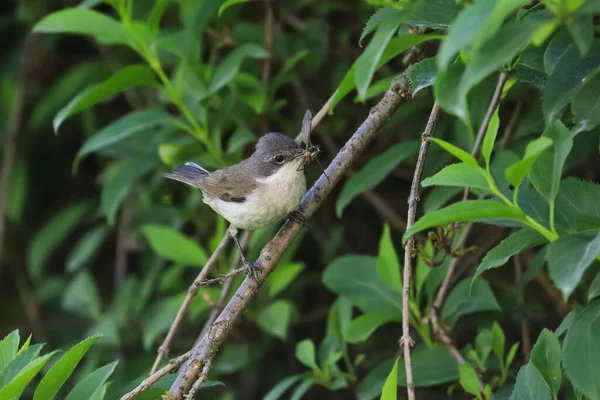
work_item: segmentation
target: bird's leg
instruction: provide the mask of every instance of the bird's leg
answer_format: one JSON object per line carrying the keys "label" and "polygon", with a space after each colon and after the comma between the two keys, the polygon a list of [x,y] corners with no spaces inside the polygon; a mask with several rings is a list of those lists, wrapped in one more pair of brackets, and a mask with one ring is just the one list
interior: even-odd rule
{"label": "bird's leg", "polygon": [[288,214],[288,218],[289,218],[301,224],[302,225],[306,225],[307,221],[307,218],[303,215],[304,214],[296,209]]}
{"label": "bird's leg", "polygon": [[247,274],[255,279],[258,277],[258,273],[262,271],[262,266],[256,263],[248,261],[245,256],[241,245],[237,237],[238,229],[231,224],[229,228],[229,232],[238,250],[241,259],[243,264],[247,270]]}

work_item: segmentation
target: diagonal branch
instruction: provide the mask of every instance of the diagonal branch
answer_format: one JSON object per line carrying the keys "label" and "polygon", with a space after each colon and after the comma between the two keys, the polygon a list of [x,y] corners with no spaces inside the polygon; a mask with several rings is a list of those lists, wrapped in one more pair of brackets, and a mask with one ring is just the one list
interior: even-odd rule
{"label": "diagonal branch", "polygon": [[[257,262],[263,269],[257,279],[246,278],[215,322],[209,329],[198,345],[193,348],[192,354],[183,371],[178,377],[170,389],[170,395],[176,399],[182,399],[189,391],[203,369],[204,364],[214,356],[231,331],[235,323],[240,317],[258,291],[261,285],[272,271],[288,246],[299,232],[302,226],[293,220],[288,220],[282,227],[273,239],[264,247]],[[375,135],[377,131],[402,101],[411,97],[410,87],[406,74],[402,73],[393,83],[382,99],[371,111],[369,115],[326,169],[329,179],[322,175],[304,197],[298,209],[307,218],[313,215],[323,202],[326,196],[331,193],[336,183],[341,179],[345,172],[356,159]]]}
{"label": "diagonal branch", "polygon": [[[410,336],[410,327],[409,323],[410,315],[410,288],[412,277],[412,253],[414,242],[414,238],[410,236],[405,245],[405,252],[403,282],[403,299],[402,336],[400,340],[400,344],[403,348],[406,375],[408,398],[411,400],[415,399],[415,392],[410,349],[414,343]],[[436,126],[440,109],[437,101],[433,106],[424,132],[421,137],[422,142],[420,148],[413,178],[408,203],[409,205],[407,223],[407,229],[411,227],[415,222],[417,207],[419,199],[419,189],[421,177],[425,162],[426,156],[430,143],[428,138],[432,136]]]}

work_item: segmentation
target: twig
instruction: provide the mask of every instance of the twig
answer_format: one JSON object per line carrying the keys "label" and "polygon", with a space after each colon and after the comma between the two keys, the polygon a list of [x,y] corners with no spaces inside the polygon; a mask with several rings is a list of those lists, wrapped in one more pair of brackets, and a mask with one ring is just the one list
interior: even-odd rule
{"label": "twig", "polygon": [[[402,328],[402,336],[399,342],[403,349],[406,374],[407,390],[409,400],[415,399],[415,393],[410,350],[414,343],[410,336],[410,327],[409,323],[410,317],[410,288],[412,277],[412,265],[414,238],[410,236],[405,245],[405,249],[403,283],[403,305]],[[421,144],[411,186],[411,190],[408,200],[408,207],[407,229],[411,227],[414,223],[416,218],[416,214],[419,198],[419,187],[427,153],[430,143],[428,139],[434,133],[438,118],[440,109],[437,101],[433,106],[424,132],[421,136]]]}
{"label": "twig", "polygon": [[[294,220],[289,219],[270,242],[263,249],[257,263],[262,266],[262,271],[256,279],[248,277],[243,282],[215,322],[209,329],[198,345],[194,347],[192,356],[170,389],[170,395],[177,399],[182,399],[196,380],[201,371],[202,361],[211,359],[218,350],[231,331],[235,323],[257,293],[260,286],[272,271],[288,246],[299,232],[302,226]],[[393,83],[382,99],[371,111],[369,115],[329,165],[325,172],[329,179],[323,174],[305,195],[297,210],[307,218],[313,215],[349,167],[366,147],[377,131],[402,101],[411,97],[410,86],[406,74],[402,73]]]}
{"label": "twig", "polygon": [[207,287],[214,284],[222,284],[227,280],[239,274],[247,271],[247,267],[242,267],[234,270],[224,275],[221,275],[213,279],[208,280],[204,280],[200,282],[200,286],[205,287]]}
{"label": "twig", "polygon": [[268,87],[270,78],[272,62],[273,58],[273,43],[275,27],[275,23],[273,7],[273,0],[265,0],[265,38],[264,40],[265,48],[268,54],[263,63],[262,76],[262,84],[265,89]]}
{"label": "twig", "polygon": [[513,110],[510,117],[499,144],[499,148],[504,149],[506,146],[510,137],[513,133],[515,127],[520,115],[523,105],[523,101],[519,100]]}
{"label": "twig", "polygon": [[28,35],[25,39],[23,45],[22,56],[19,68],[15,94],[12,100],[12,105],[4,141],[4,147],[2,163],[2,169],[0,173],[0,277],[2,270],[2,254],[6,225],[6,211],[9,199],[13,170],[16,157],[17,145],[17,137],[21,129],[24,106],[28,80],[27,75],[31,58],[36,56],[35,47],[37,47],[37,40],[34,36]]}
{"label": "twig", "polygon": [[[452,356],[461,364],[465,362],[464,358],[460,354],[438,319],[438,313],[450,288],[450,284],[456,268],[460,261],[459,256],[451,260],[443,282],[437,294],[433,305],[430,312],[430,319],[434,333],[443,344],[447,346]],[[506,73],[502,72],[499,76],[496,88],[487,110],[485,117],[479,129],[471,154],[472,156],[478,157],[484,137],[495,110],[499,103],[504,86],[508,77]],[[457,246],[463,246],[466,242],[468,236],[473,227],[473,223],[468,223],[465,227]],[[469,190],[467,186],[463,193],[462,202],[468,198]],[[483,382],[479,374],[478,376],[481,392],[485,390]],[[458,223],[453,226],[457,227]]]}
{"label": "twig", "polygon": [[212,360],[207,360],[204,364],[203,370],[187,395],[187,399],[193,399],[195,394],[200,388],[201,386],[207,378],[208,373],[212,367]]}
{"label": "twig", "polygon": [[130,400],[134,398],[141,393],[147,390],[162,377],[174,371],[182,364],[188,359],[189,359],[193,351],[189,351],[174,359],[170,360],[168,364],[154,373],[143,381],[134,389],[128,393],[122,396],[120,400]]}
{"label": "twig", "polygon": [[[521,322],[521,326],[522,346],[521,347],[525,361],[525,362],[529,362],[530,354],[532,349],[531,342],[531,338],[530,333],[529,324],[525,315],[522,311],[520,317]],[[523,294],[520,288],[522,279],[523,271],[523,267],[521,258],[520,254],[516,254],[513,258],[514,267],[515,273],[515,284],[518,291],[519,289],[519,304],[521,307],[524,303],[523,298]]]}
{"label": "twig", "polygon": [[169,352],[169,348],[177,330],[184,318],[191,301],[196,295],[201,282],[205,280],[210,268],[215,264],[219,256],[228,244],[230,237],[228,233],[226,232],[215,250],[207,261],[198,275],[188,289],[187,295],[179,309],[166,337],[161,345],[158,349],[158,354],[152,367],[151,374],[155,372],[163,359],[167,357]]}

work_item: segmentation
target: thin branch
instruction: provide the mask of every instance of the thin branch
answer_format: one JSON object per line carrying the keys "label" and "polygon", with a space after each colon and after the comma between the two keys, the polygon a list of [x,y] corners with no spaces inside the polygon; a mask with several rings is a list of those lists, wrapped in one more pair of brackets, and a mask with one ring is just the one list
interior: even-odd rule
{"label": "thin branch", "polygon": [[122,396],[120,400],[130,400],[134,398],[141,393],[148,390],[149,388],[161,378],[166,375],[173,372],[191,356],[192,352],[193,351],[189,351],[174,359],[170,360],[168,364],[154,373],[143,381],[134,389],[128,393]]}
{"label": "thin branch", "polygon": [[[410,336],[410,327],[409,323],[410,317],[410,288],[412,277],[412,266],[414,238],[410,236],[405,245],[404,269],[403,280],[403,305],[402,328],[402,336],[399,342],[403,348],[406,376],[408,399],[415,400],[415,392],[411,356],[410,350],[414,343]],[[416,214],[419,198],[419,187],[427,153],[430,143],[428,139],[434,133],[438,118],[440,109],[437,101],[432,108],[425,130],[421,136],[421,144],[411,186],[411,190],[408,200],[408,215],[406,227],[409,228],[414,224],[416,218]]]}
{"label": "thin branch", "polygon": [[222,284],[226,281],[232,278],[241,273],[245,273],[248,269],[246,267],[242,267],[234,270],[224,275],[221,275],[213,279],[201,281],[200,286],[205,287],[212,286],[210,285],[217,284]]}
{"label": "thin branch", "polygon": [[[176,399],[182,399],[196,380],[201,371],[202,362],[212,358],[230,333],[235,323],[246,309],[264,281],[273,270],[286,249],[299,232],[302,226],[292,219],[288,219],[276,235],[263,249],[257,263],[263,268],[256,279],[248,277],[243,282],[215,322],[208,330],[198,345],[193,348],[193,353],[182,372],[171,387],[170,395]],[[329,179],[323,174],[305,195],[297,210],[307,218],[313,215],[343,176],[345,172],[362,152],[373,138],[376,132],[396,109],[402,101],[411,97],[410,85],[405,73],[402,73],[393,83],[382,99],[371,111],[369,115],[329,165],[325,172]]]}
{"label": "thin branch", "polygon": [[523,101],[519,100],[513,110],[510,117],[506,127],[504,131],[498,147],[504,149],[506,146],[510,137],[511,137],[513,133],[520,115],[523,105]]}
{"label": "thin branch", "polygon": [[189,399],[193,399],[196,393],[200,388],[202,384],[206,381],[208,373],[212,367],[212,360],[207,360],[204,364],[203,370],[187,395],[188,400]]}
{"label": "thin branch", "polygon": [[187,295],[179,309],[166,337],[161,345],[158,349],[158,354],[152,367],[151,374],[155,372],[163,359],[168,357],[169,349],[171,343],[179,326],[182,322],[187,312],[188,307],[192,300],[197,294],[201,282],[205,280],[210,269],[217,261],[219,256],[223,251],[227,245],[230,239],[230,235],[226,232],[215,250],[207,261],[198,275],[188,289]]}

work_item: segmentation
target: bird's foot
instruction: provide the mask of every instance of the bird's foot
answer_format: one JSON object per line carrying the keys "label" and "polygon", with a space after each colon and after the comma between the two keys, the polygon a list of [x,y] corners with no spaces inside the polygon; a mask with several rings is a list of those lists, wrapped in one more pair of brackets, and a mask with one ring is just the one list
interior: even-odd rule
{"label": "bird's foot", "polygon": [[252,277],[253,279],[258,280],[259,273],[263,271],[263,267],[259,264],[257,263],[244,260],[243,262],[244,266],[246,269],[246,275]]}
{"label": "bird's foot", "polygon": [[303,213],[297,210],[294,210],[288,214],[288,218],[289,218],[301,224],[302,225],[306,225],[307,221],[307,219],[303,214]]}

